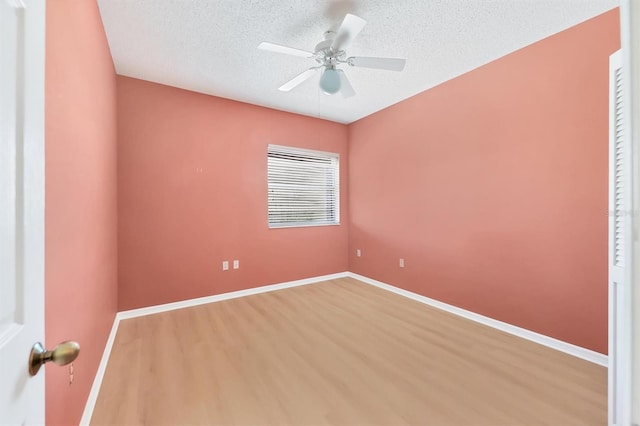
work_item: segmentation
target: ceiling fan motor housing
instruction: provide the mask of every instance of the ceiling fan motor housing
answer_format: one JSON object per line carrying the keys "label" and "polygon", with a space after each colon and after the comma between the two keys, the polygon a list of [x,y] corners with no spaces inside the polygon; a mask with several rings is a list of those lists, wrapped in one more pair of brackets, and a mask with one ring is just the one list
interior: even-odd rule
{"label": "ceiling fan motor housing", "polygon": [[315,54],[315,58],[317,62],[327,67],[335,67],[339,62],[343,62],[346,55],[344,51],[334,51],[331,47],[334,41],[336,34],[334,31],[326,31],[324,34],[324,40],[317,44],[314,50]]}

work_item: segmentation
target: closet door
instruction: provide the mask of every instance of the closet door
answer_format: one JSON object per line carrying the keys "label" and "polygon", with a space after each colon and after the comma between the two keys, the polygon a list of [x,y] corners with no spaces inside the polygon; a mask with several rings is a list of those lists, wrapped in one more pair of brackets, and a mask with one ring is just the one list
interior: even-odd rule
{"label": "closet door", "polygon": [[632,224],[633,216],[631,196],[632,177],[630,136],[625,128],[625,90],[621,51],[610,56],[610,91],[609,162],[609,352],[608,393],[609,425],[630,425],[630,403],[628,399],[631,389],[631,365],[630,354],[631,334],[630,325],[632,254]]}

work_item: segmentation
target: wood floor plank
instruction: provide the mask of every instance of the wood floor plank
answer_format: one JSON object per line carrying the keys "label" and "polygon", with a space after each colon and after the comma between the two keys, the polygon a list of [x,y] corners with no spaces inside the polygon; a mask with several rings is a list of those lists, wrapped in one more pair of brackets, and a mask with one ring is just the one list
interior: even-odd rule
{"label": "wood floor plank", "polygon": [[607,373],[605,368],[346,277],[326,282],[255,295],[121,321],[92,418],[93,425],[214,425],[606,425]]}

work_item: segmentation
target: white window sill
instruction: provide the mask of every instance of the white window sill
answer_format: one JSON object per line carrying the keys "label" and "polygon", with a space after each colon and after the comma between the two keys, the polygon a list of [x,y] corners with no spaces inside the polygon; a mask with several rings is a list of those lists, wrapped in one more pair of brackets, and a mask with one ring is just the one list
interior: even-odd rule
{"label": "white window sill", "polygon": [[269,229],[295,228],[304,227],[308,227],[331,226],[338,226],[340,225],[339,221],[338,223],[303,223],[281,224],[269,224]]}

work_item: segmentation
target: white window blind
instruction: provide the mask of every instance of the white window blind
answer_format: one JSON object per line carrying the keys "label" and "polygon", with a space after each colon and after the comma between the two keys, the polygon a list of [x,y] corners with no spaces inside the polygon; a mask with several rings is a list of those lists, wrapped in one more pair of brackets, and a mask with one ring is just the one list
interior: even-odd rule
{"label": "white window blind", "polygon": [[334,225],[339,224],[339,154],[273,145],[268,145],[268,221],[270,227],[282,227],[324,225]]}

